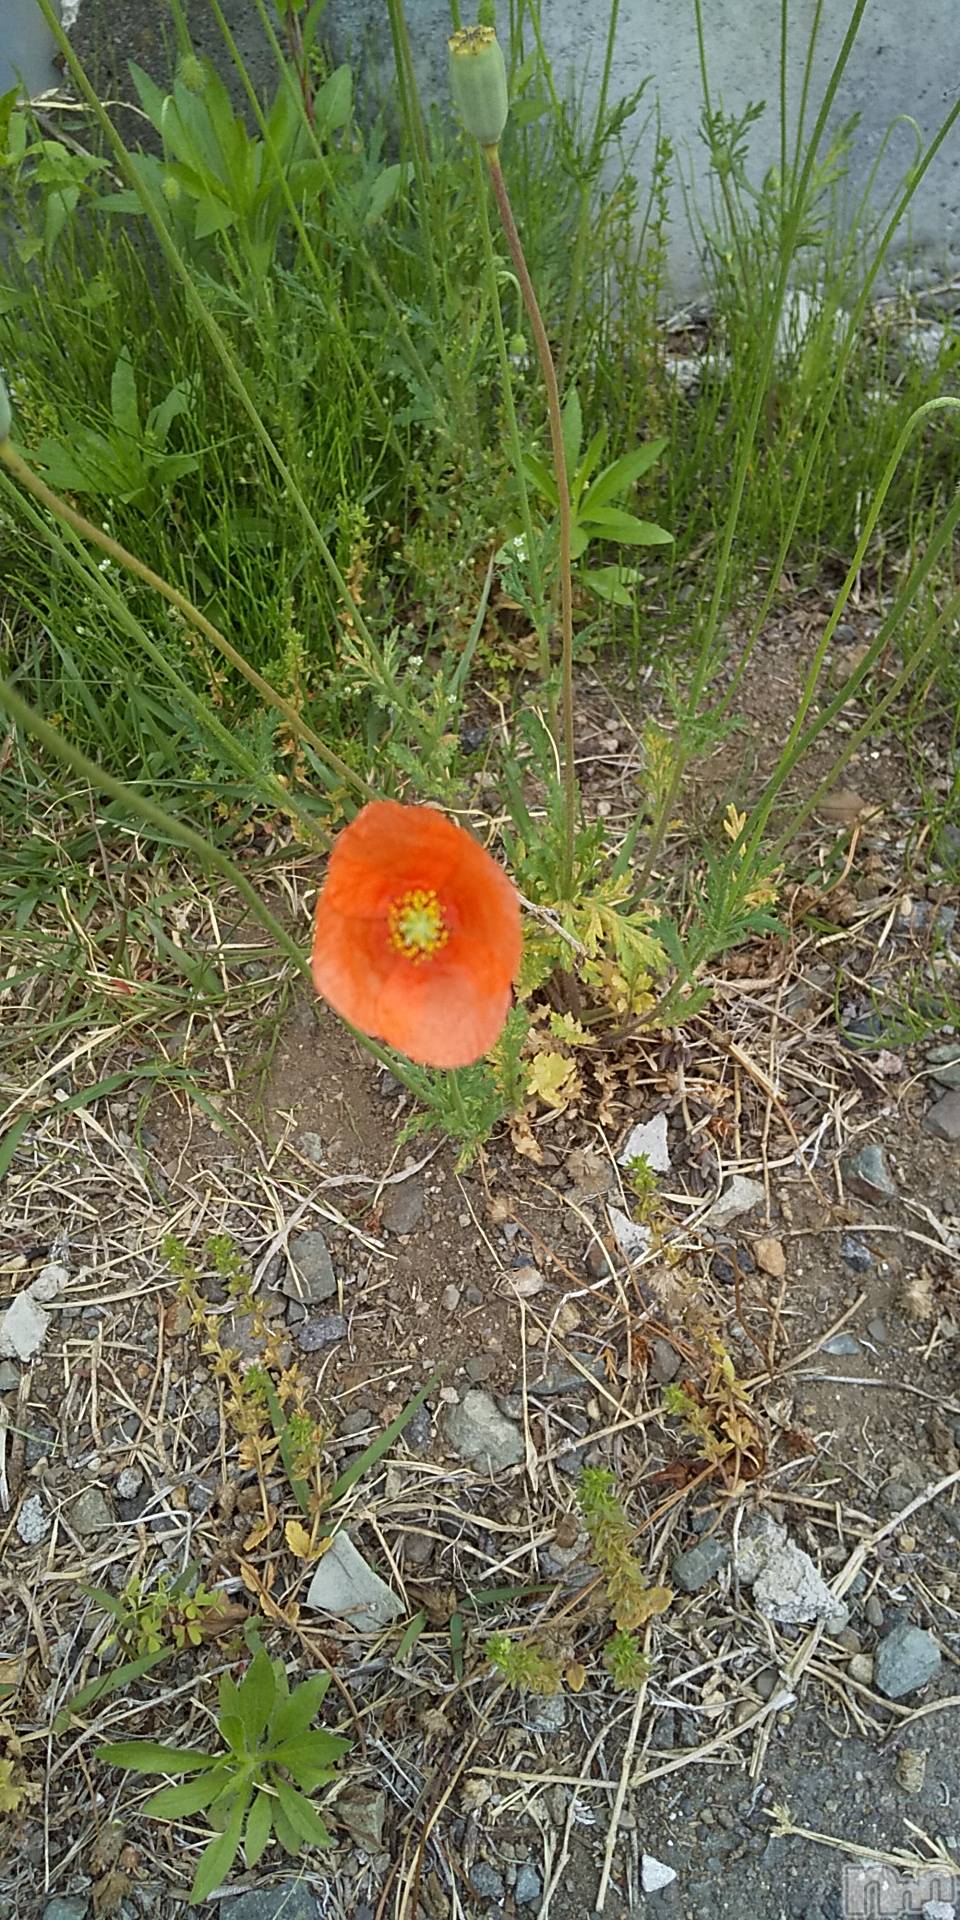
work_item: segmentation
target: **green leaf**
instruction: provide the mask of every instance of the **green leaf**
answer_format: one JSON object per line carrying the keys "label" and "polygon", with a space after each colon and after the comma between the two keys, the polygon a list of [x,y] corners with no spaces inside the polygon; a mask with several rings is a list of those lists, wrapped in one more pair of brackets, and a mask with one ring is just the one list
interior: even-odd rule
{"label": "green leaf", "polygon": [[653,523],[643,521],[633,515],[622,510],[610,507],[594,507],[588,512],[585,507],[580,514],[580,527],[587,527],[598,537],[627,544],[647,546],[672,543],[674,536]]}
{"label": "green leaf", "polygon": [[137,1772],[185,1773],[211,1767],[217,1763],[218,1756],[189,1749],[182,1749],[146,1740],[133,1740],[128,1742],[105,1743],[98,1748],[98,1757],[109,1764]]}
{"label": "green leaf", "polygon": [[578,572],[578,579],[586,585],[601,599],[611,604],[625,607],[632,605],[632,591],[628,583],[631,579],[640,577],[636,569],[624,569],[614,565],[599,569],[585,569]]}
{"label": "green leaf", "polygon": [[119,432],[125,435],[138,447],[140,439],[140,417],[135,373],[128,351],[124,347],[118,356],[111,379],[111,413],[114,425]]}
{"label": "green leaf", "polygon": [[300,1785],[299,1770],[315,1771],[319,1769],[329,1772],[350,1748],[351,1742],[342,1736],[332,1734],[322,1728],[301,1733],[296,1737],[271,1749],[268,1756],[271,1766],[280,1766],[294,1774]]}
{"label": "green leaf", "polygon": [[165,97],[162,91],[144,70],[132,61],[128,63],[130,74],[137,92],[142,108],[157,131],[160,131]]}
{"label": "green leaf", "polygon": [[291,1824],[279,1803],[275,1801],[273,1806],[272,1821],[273,1829],[277,1839],[288,1854],[296,1858],[301,1851],[302,1841],[298,1832]]}
{"label": "green leaf", "polygon": [[550,467],[538,456],[526,453],[521,458],[527,480],[555,507],[559,504],[555,477]]}
{"label": "green leaf", "polygon": [[602,427],[593,435],[575,476],[571,477],[570,486],[572,503],[575,510],[583,494],[584,489],[602,454],[607,438],[606,427]]}
{"label": "green leaf", "polygon": [[224,1781],[222,1769],[218,1767],[206,1773],[204,1777],[175,1786],[161,1788],[139,1807],[139,1813],[170,1820],[185,1818],[209,1807],[223,1789]]}
{"label": "green leaf", "polygon": [[21,1140],[35,1116],[28,1110],[20,1115],[0,1138],[0,1182],[1,1184],[9,1168]]}
{"label": "green leaf", "polygon": [[305,1844],[324,1847],[330,1845],[330,1836],[323,1820],[308,1800],[294,1788],[279,1778],[276,1783],[278,1797],[282,1811],[291,1828]]}
{"label": "green leaf", "polygon": [[318,1712],[329,1685],[329,1675],[325,1673],[307,1679],[275,1707],[270,1724],[270,1745],[274,1748],[294,1739],[308,1728]]}
{"label": "green leaf", "polygon": [[266,1727],[276,1700],[276,1682],[272,1659],[264,1652],[257,1655],[247,1670],[238,1690],[238,1704],[249,1750],[255,1749],[262,1733]]}
{"label": "green leaf", "polygon": [[630,489],[642,475],[659,460],[668,443],[664,437],[644,444],[634,451],[621,457],[605,469],[589,489],[581,504],[584,511],[589,507],[605,505]]}
{"label": "green leaf", "polygon": [[193,396],[191,382],[182,380],[173,386],[163,401],[149,411],[146,423],[146,435],[159,449],[164,447],[173,420],[188,410]]}
{"label": "green leaf", "polygon": [[409,1621],[402,1635],[394,1656],[395,1664],[401,1664],[412,1650],[427,1624],[427,1614],[421,1610]]}
{"label": "green leaf", "polygon": [[244,1719],[242,1711],[221,1713],[218,1720],[218,1725],[221,1736],[232,1752],[239,1757],[244,1756],[246,1748]]}
{"label": "green leaf", "polygon": [[331,74],[315,96],[315,115],[317,131],[322,137],[340,129],[349,121],[352,108],[352,71],[349,65],[342,65]]}
{"label": "green leaf", "polygon": [[321,1511],[326,1511],[345,1495],[350,1489],[389,1449],[438,1383],[440,1372],[434,1372],[425,1384],[398,1415],[339,1477],[322,1502]]}
{"label": "green leaf", "polygon": [[206,1848],[199,1861],[190,1898],[190,1905],[197,1905],[209,1897],[212,1893],[226,1878],[240,1845],[246,1806],[246,1797],[238,1802],[224,1831]]}
{"label": "green leaf", "polygon": [[163,1648],[141,1655],[135,1660],[125,1663],[87,1683],[74,1694],[57,1714],[53,1724],[53,1732],[59,1734],[69,1729],[72,1719],[96,1702],[129,1685],[162,1661],[169,1658],[171,1649]]}
{"label": "green leaf", "polygon": [[401,163],[395,163],[382,170],[373,183],[364,218],[364,224],[370,226],[385,213],[396,197],[405,179],[405,166]]}
{"label": "green leaf", "polygon": [[567,469],[568,482],[575,472],[579,459],[582,436],[582,412],[577,388],[573,387],[568,394],[563,406],[562,417],[562,437]]}
{"label": "green leaf", "polygon": [[273,1797],[262,1791],[256,1791],[247,1819],[244,1843],[244,1857],[247,1870],[252,1870],[258,1863],[269,1841],[272,1823]]}
{"label": "green leaf", "polygon": [[234,211],[211,193],[205,193],[197,200],[194,223],[194,237],[197,241],[207,238],[216,233],[226,231],[234,225],[236,217]]}

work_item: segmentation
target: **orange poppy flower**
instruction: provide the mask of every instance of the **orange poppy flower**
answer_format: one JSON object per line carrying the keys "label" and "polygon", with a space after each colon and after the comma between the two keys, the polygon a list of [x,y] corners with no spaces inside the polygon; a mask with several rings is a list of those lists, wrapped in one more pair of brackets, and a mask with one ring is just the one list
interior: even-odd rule
{"label": "orange poppy flower", "polygon": [[476,1062],[497,1040],[510,1008],[512,980],[521,958],[520,906],[512,881],[470,834],[432,808],[375,800],[365,806],[335,842],[317,904],[311,968],[316,989],[348,1022],[424,1065],[451,1069]]}

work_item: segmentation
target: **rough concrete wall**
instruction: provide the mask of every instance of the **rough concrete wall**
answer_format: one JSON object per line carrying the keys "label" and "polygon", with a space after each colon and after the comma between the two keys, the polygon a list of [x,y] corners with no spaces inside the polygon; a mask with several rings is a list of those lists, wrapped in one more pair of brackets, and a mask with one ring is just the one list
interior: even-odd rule
{"label": "rough concrete wall", "polygon": [[[832,116],[835,123],[860,113],[849,193],[856,200],[880,152],[887,129],[898,115],[911,115],[928,139],[960,87],[960,0],[871,0]],[[655,94],[659,96],[663,126],[701,205],[708,200],[704,149],[698,133],[702,103],[693,0],[622,0],[614,69],[614,92],[629,92],[648,74],[652,82],[634,122],[639,134]],[[739,113],[749,101],[767,100],[769,109],[752,135],[752,171],[757,178],[778,159],[779,7],[775,0],[703,0],[714,104]],[[168,0],[84,0],[76,41],[107,89],[125,86],[126,59],[134,57],[161,79],[169,70],[172,39]],[[960,269],[960,128],[952,133],[920,188],[902,248],[909,243],[933,281]],[[586,107],[596,95],[603,55],[608,0],[546,0],[545,35],[560,78],[586,79]],[[338,55],[361,57],[372,87],[389,85],[391,58],[385,0],[330,0],[324,22]],[[446,39],[451,25],[448,0],[406,0],[410,33],[427,95],[446,101]],[[678,186],[674,198],[670,259],[672,285],[678,300],[692,297],[703,284],[697,247],[688,227]],[[811,81],[811,106],[815,113],[849,18],[851,0],[826,0]],[[223,0],[225,12],[256,77],[269,86],[270,61],[251,0]],[[797,113],[807,39],[817,0],[789,0],[790,74],[788,109],[792,120]],[[906,125],[897,127],[879,163],[876,200],[886,199],[914,157],[914,137]],[[10,62],[17,43],[29,71],[23,24],[37,0],[0,0],[0,55]],[[187,0],[197,44],[223,64],[223,52],[206,0]],[[637,162],[640,181],[652,147],[649,131],[641,141]]]}
{"label": "rough concrete wall", "polygon": [[54,65],[54,44],[36,5],[36,0],[0,0],[0,94],[7,92],[16,84],[23,84],[30,93],[38,93],[56,86],[60,77]]}

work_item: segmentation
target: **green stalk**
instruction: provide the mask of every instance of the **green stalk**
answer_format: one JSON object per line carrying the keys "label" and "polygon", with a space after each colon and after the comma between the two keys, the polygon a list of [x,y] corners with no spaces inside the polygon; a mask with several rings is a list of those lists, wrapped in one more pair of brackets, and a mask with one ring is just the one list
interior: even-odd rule
{"label": "green stalk", "polygon": [[107,772],[88,757],[31,707],[6,680],[0,680],[0,706],[47,750],[94,789],[99,789],[126,807],[161,835],[192,850],[205,862],[216,868],[235,888],[284,953],[309,978],[309,960],[260,897],[245,875],[215,844],[122,781]]}
{"label": "green stalk", "polygon": [[74,82],[91,109],[108,142],[124,180],[137,193],[163,255],[184,288],[187,303],[208,339],[260,442],[270,458],[295,505],[343,603],[350,608],[351,623],[372,651],[375,645],[362,614],[352,601],[347,584],[294,476],[266,426],[223,331],[206,304],[148,186],[136,168],[64,32],[52,0],[36,0],[42,15],[65,59]]}
{"label": "green stalk", "polygon": [[154,641],[109,580],[94,563],[76,535],[76,545],[58,532],[52,533],[47,521],[29,497],[21,495],[5,472],[0,472],[0,484],[34,527],[53,546],[80,580],[99,597],[119,626],[127,632],[175,690],[178,699],[200,727],[205,728],[216,743],[226,762],[234,764],[254,786],[264,789],[272,805],[308,834],[320,847],[329,843],[313,816],[275,775],[260,767],[255,757],[234,737],[179,672],[163,647]]}
{"label": "green stalk", "polygon": [[[891,609],[856,672],[818,715],[813,727],[803,732],[816,692],[826,652],[858,576],[886,496],[915,427],[932,414],[942,410],[960,412],[960,399],[941,395],[919,406],[905,423],[868,512],[855,552],[808,669],[796,714],[776,767],[752,817],[749,836],[744,844],[744,863],[755,855],[776,796],[801,757],[836,716],[873,665],[895,624]],[[916,567],[912,570],[897,600],[897,616],[901,615],[932,568],[960,519],[960,494]]]}
{"label": "green stalk", "polygon": [[274,177],[279,187],[303,252],[318,286],[323,290],[327,312],[336,330],[345,354],[388,440],[402,465],[406,458],[390,413],[381,400],[362,355],[357,350],[353,337],[341,311],[335,288],[324,275],[270,134],[268,122],[237,45],[218,0],[208,0],[213,14],[242,84],[271,162]]}
{"label": "green stalk", "polygon": [[496,146],[483,149],[499,211],[533,333],[545,387],[559,506],[561,618],[561,656],[564,804],[563,897],[572,895],[574,877],[577,786],[574,752],[573,655],[573,607],[571,553],[571,512],[559,390],[554,360],[513,213]]}
{"label": "green stalk", "polygon": [[828,426],[834,401],[843,379],[850,348],[857,336],[877,278],[895,232],[902,220],[921,180],[960,116],[960,102],[958,98],[924,152],[910,171],[907,181],[892,210],[870,266],[862,281],[856,300],[851,308],[847,327],[829,383],[821,399],[816,422],[806,436],[807,451],[794,493],[794,504],[770,569],[769,583],[727,690],[718,705],[717,711],[722,715],[729,709],[770,611],[790,548],[820,444]]}
{"label": "green stalk", "polygon": [[[820,108],[785,220],[779,272],[745,429],[740,445],[713,586],[686,708],[690,717],[697,714],[711,666],[724,604],[734,542],[755,446],[761,411],[768,388],[775,353],[778,321],[788,286],[790,270],[805,207],[808,186],[817,151],[869,0],[857,0],[825,90]],[[646,858],[636,886],[641,895],[647,891],[668,822],[672,816],[684,771],[684,757],[679,752],[674,773],[652,827]],[[703,43],[703,0],[694,0],[699,40]]]}
{"label": "green stalk", "polygon": [[513,389],[512,371],[502,313],[495,257],[487,203],[486,182],[482,172],[480,158],[475,155],[475,173],[485,264],[488,278],[511,451],[518,492],[536,613],[540,674],[545,683],[550,672],[549,632],[547,610],[544,597],[538,543],[535,537]]}
{"label": "green stalk", "polygon": [[[377,294],[395,329],[398,341],[407,357],[411,368],[426,392],[433,392],[433,383],[407,328],[397,302],[365,247],[350,251],[350,263],[359,267]],[[339,212],[353,219],[316,131],[305,115],[305,122],[315,157],[325,169],[325,189]],[[288,62],[277,37],[264,0],[254,0],[259,21],[280,71],[286,71]]]}
{"label": "green stalk", "polygon": [[386,0],[393,46],[395,73],[403,118],[413,158],[425,259],[436,321],[442,339],[442,307],[436,265],[436,238],[434,226],[430,168],[426,137],[403,0]]}
{"label": "green stalk", "polygon": [[305,740],[325,765],[368,798],[373,797],[373,789],[303,721],[294,708],[261,676],[191,600],[51,490],[16,451],[9,440],[0,441],[0,460],[15,480],[57,518],[133,576],[143,581],[175,608],[188,623],[205,636],[273,708],[281,714],[295,733]]}

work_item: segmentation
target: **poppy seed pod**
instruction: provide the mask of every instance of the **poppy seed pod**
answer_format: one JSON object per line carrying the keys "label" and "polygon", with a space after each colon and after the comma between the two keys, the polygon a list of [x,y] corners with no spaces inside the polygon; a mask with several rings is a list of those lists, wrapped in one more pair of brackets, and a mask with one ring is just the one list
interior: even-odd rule
{"label": "poppy seed pod", "polygon": [[451,90],[465,127],[484,147],[495,147],[500,139],[507,121],[509,106],[507,81],[504,57],[493,27],[479,25],[457,31],[449,40]]}

